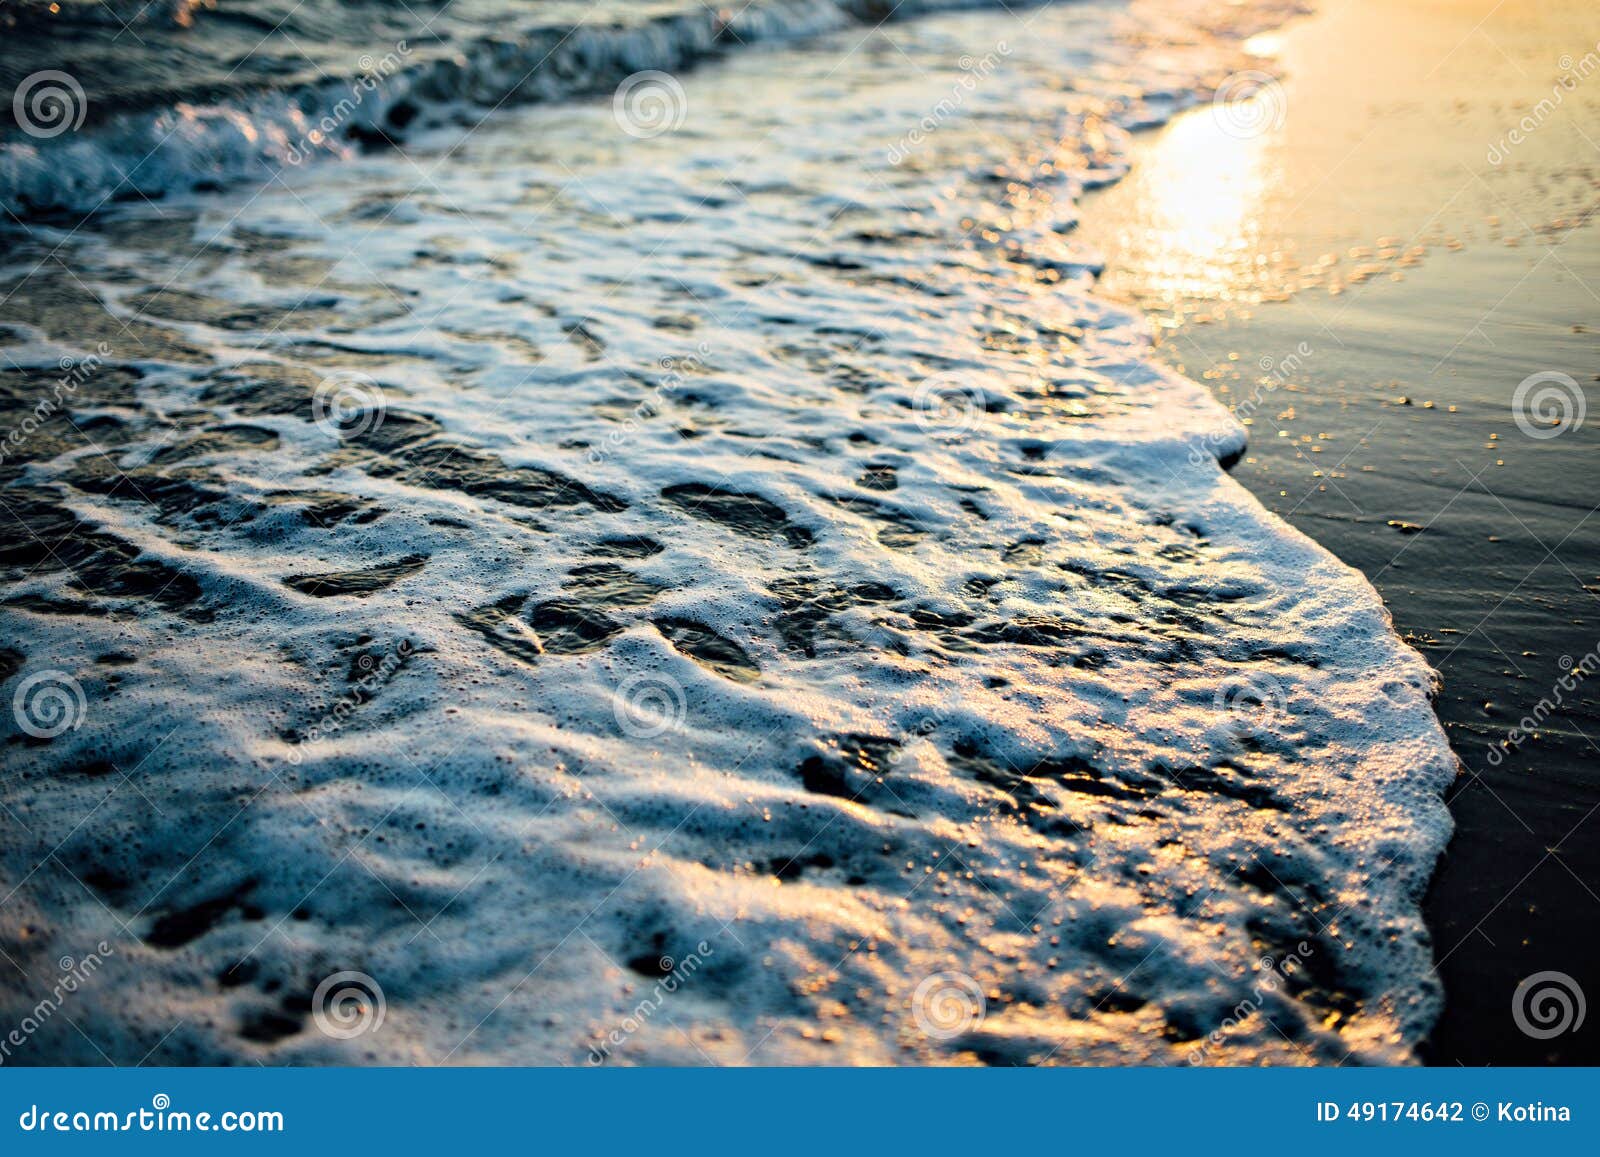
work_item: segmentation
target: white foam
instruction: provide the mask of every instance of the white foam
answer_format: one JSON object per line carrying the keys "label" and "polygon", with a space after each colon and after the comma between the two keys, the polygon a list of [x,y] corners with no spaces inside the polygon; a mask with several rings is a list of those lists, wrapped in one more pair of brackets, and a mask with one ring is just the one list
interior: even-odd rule
{"label": "white foam", "polygon": [[[2,802],[28,826],[4,851],[9,955],[38,964],[108,936],[118,947],[108,983],[77,995],[98,1046],[116,1057],[297,1063],[870,1062],[1224,1063],[1407,1060],[1439,1005],[1418,898],[1450,829],[1439,794],[1455,765],[1427,702],[1432,678],[1360,575],[1269,515],[1216,465],[1243,435],[1201,388],[1153,365],[1143,323],[1071,279],[1039,280],[1024,262],[1077,187],[1037,165],[1043,143],[1130,108],[1128,91],[1169,91],[1179,66],[1111,37],[1117,8],[1076,4],[1027,17],[955,16],[768,58],[746,56],[688,79],[684,128],[645,142],[616,132],[609,107],[524,109],[415,154],[292,173],[286,189],[192,201],[199,236],[282,235],[294,256],[338,259],[327,293],[358,319],[380,285],[406,314],[342,331],[191,329],[231,365],[303,338],[408,355],[360,365],[389,391],[388,423],[425,413],[469,449],[569,477],[626,503],[532,509],[368,468],[308,421],[217,412],[280,433],[276,450],[235,449],[202,461],[236,498],[301,487],[358,496],[390,513],[325,529],[272,513],[236,527],[162,524],[149,506],[69,490],[74,511],[198,579],[216,620],[6,615],[27,638],[27,667],[70,670],[88,694],[86,725],[45,745],[15,748]],[[593,588],[597,546],[630,535],[655,539],[659,554],[605,559],[663,588],[653,603],[606,609],[623,631],[596,651],[521,659],[458,617],[516,595],[533,605]],[[345,1042],[305,1026],[267,1045],[238,1030],[350,968],[377,979],[388,1002],[383,1029]],[[253,278],[312,290],[315,279],[269,266],[282,253],[239,244],[182,281],[187,290],[254,304]],[[189,259],[88,241],[73,262],[121,304]],[[699,483],[766,498],[790,528],[754,538],[665,499],[663,489]],[[365,597],[309,598],[281,580],[392,561],[427,554],[423,569]],[[1002,39],[1005,64],[897,166],[878,159]],[[404,642],[410,654],[338,728],[297,743],[347,692],[352,660]],[[672,644],[658,622],[697,621],[742,647],[761,675],[731,679]],[[1229,51],[1164,4],[1138,7],[1145,34],[1187,44],[1191,92]],[[955,972],[984,996],[982,1022],[944,1038],[925,982]],[[142,397],[175,415],[201,403],[205,369],[154,365]],[[175,947],[148,943],[159,917],[236,893],[212,928]],[[629,961],[665,955],[696,966],[663,1000]],[[127,786],[69,774],[94,758],[131,770]],[[65,1029],[49,1039],[54,1059],[90,1060],[90,1047]],[[970,220],[1029,240],[1014,262]],[[42,572],[15,589],[59,596],[71,580]],[[258,971],[237,987],[216,979],[242,958]],[[132,668],[95,665],[108,649],[140,656]],[[818,790],[832,775],[861,793],[854,801]],[[112,890],[78,883],[93,870],[123,881]],[[857,483],[892,466],[894,490]]]}
{"label": "white foam", "polygon": [[[727,10],[694,4],[679,11],[653,6],[643,13],[596,8],[595,20],[563,27],[544,23],[498,29],[493,37],[444,54],[435,45],[400,41],[360,54],[361,70],[310,85],[254,93],[212,103],[189,101],[116,114],[82,132],[34,137],[18,131],[0,145],[0,207],[20,218],[56,213],[93,214],[116,202],[264,178],[317,159],[352,157],[360,148],[358,136],[402,136],[412,127],[452,122],[477,123],[485,110],[509,104],[558,101],[609,90],[631,74],[646,71],[682,72],[714,54],[749,45],[813,36],[858,21],[876,24],[886,17],[877,5],[849,0],[762,0]],[[944,10],[998,5],[999,0],[900,0],[892,15],[898,19]]]}

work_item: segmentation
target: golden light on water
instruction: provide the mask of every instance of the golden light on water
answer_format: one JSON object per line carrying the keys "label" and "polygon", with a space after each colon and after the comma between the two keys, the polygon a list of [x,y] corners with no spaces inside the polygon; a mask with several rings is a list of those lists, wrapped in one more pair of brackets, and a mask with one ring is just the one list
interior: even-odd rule
{"label": "golden light on water", "polygon": [[1227,123],[1206,109],[1178,119],[1152,142],[1150,157],[1129,177],[1127,195],[1138,199],[1143,211],[1127,225],[1139,233],[1121,238],[1121,248],[1140,253],[1141,294],[1169,307],[1183,301],[1253,302],[1261,299],[1255,262],[1262,209],[1268,195],[1272,171],[1273,132],[1246,135],[1230,132]]}
{"label": "golden light on water", "polygon": [[1251,56],[1260,57],[1275,57],[1281,53],[1284,40],[1282,33],[1276,30],[1270,32],[1262,33],[1249,38],[1242,45],[1244,51]]}
{"label": "golden light on water", "polygon": [[[1142,307],[1161,329],[1252,314],[1258,304],[1294,298],[1309,306],[1368,283],[1407,280],[1415,268],[1475,241],[1516,248],[1563,236],[1592,211],[1593,187],[1588,167],[1569,164],[1571,155],[1586,155],[1578,102],[1562,84],[1560,45],[1582,7],[1575,0],[1499,8],[1486,16],[1467,0],[1385,5],[1376,1],[1330,7],[1313,22],[1295,22],[1245,40],[1232,73],[1214,78],[1217,101],[1202,101],[1154,131],[1134,135],[1132,172],[1125,180],[1086,199],[1075,241],[1106,258],[1100,292]],[[1502,213],[1518,169],[1537,164],[1560,182],[1514,214]],[[1512,139],[1511,127],[1542,101],[1552,111],[1536,130]],[[1458,95],[1437,100],[1441,85]]]}

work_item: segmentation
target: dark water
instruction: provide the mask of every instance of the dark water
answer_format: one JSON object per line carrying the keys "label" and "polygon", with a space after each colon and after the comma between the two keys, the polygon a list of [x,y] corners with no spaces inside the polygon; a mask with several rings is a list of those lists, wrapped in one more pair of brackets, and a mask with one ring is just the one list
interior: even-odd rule
{"label": "dark water", "polygon": [[[693,14],[702,6],[677,0],[615,1],[595,4],[547,0],[432,0],[358,0],[354,2],[275,0],[64,0],[60,4],[27,0],[0,8],[5,50],[0,56],[0,87],[11,93],[26,76],[42,69],[62,70],[77,78],[88,100],[86,123],[93,124],[119,113],[188,101],[213,102],[267,89],[289,89],[352,79],[362,72],[361,56],[391,51],[403,40],[418,65],[494,39],[508,45],[541,29],[559,35],[583,23],[602,26],[613,21],[635,24],[670,13]],[[14,130],[15,119],[8,101],[3,123]]]}
{"label": "dark water", "polygon": [[58,5],[29,2],[1,9],[0,88],[14,97],[0,111],[0,207],[16,217],[91,213],[110,203],[261,178],[315,156],[392,146],[425,126],[447,124],[470,128],[494,108],[594,93],[642,70],[679,70],[740,47],[951,8],[991,6],[980,0],[917,0],[889,7],[874,0],[765,0],[726,10],[687,0],[581,3],[564,0],[459,0],[449,3],[264,1],[234,4],[72,0]]}

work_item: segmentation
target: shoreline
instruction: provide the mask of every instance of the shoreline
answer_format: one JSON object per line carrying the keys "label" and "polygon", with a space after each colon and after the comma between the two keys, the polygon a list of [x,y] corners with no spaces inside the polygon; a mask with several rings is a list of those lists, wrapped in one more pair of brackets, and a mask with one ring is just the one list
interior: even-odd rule
{"label": "shoreline", "polygon": [[[1442,675],[1435,708],[1464,767],[1448,796],[1458,830],[1434,874],[1425,907],[1446,1007],[1422,1054],[1431,1064],[1594,1063],[1600,1052],[1583,1034],[1531,1037],[1516,1019],[1512,1002],[1524,978],[1555,971],[1596,992],[1593,931],[1600,863],[1591,839],[1600,783],[1593,766],[1600,700],[1571,674],[1599,662],[1600,523],[1591,504],[1545,497],[1569,492],[1595,448],[1596,423],[1577,420],[1593,391],[1595,284],[1600,284],[1595,158],[1578,123],[1596,99],[1581,92],[1539,123],[1508,159],[1493,128],[1516,122],[1517,108],[1477,95],[1501,85],[1532,107],[1566,52],[1579,69],[1587,39],[1557,11],[1481,24],[1472,4],[1450,0],[1395,9],[1368,2],[1306,16],[1261,42],[1264,69],[1285,74],[1266,91],[1254,133],[1217,132],[1213,110],[1194,110],[1137,141],[1129,179],[1086,200],[1077,239],[1106,256],[1105,291],[1151,314],[1165,360],[1203,382],[1251,428],[1251,443],[1233,472],[1267,507],[1369,576],[1403,635]],[[1426,75],[1416,53],[1433,43],[1441,61]],[[1365,110],[1347,97],[1357,82]]]}

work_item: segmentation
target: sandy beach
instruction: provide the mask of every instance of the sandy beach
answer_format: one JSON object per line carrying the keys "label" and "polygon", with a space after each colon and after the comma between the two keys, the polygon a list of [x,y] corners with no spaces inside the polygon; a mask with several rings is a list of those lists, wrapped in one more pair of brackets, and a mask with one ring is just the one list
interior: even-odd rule
{"label": "sandy beach", "polygon": [[[1600,22],[1589,4],[1500,5],[1452,0],[1397,3],[1332,3],[1256,43],[1263,69],[1283,79],[1233,124],[1200,110],[1140,140],[1131,177],[1087,203],[1079,238],[1108,257],[1103,289],[1152,311],[1170,363],[1203,380],[1250,426],[1250,448],[1233,472],[1268,507],[1367,573],[1401,629],[1444,677],[1437,708],[1464,768],[1450,801],[1458,828],[1430,893],[1428,911],[1447,1003],[1427,1056],[1437,1064],[1595,1063],[1594,1037],[1529,1038],[1514,1022],[1511,996],[1522,978],[1552,969],[1599,987],[1593,930],[1597,911],[1600,697],[1573,672],[1593,667],[1600,640],[1600,521],[1594,515],[1600,264],[1600,132]],[[1536,414],[1529,399],[1554,389]]]}

